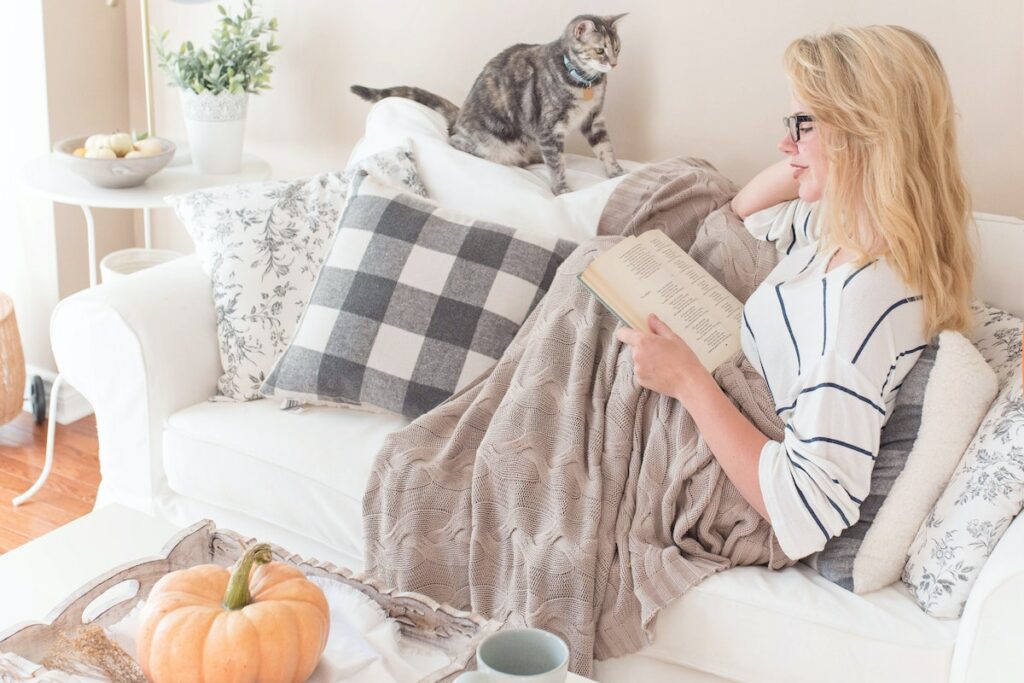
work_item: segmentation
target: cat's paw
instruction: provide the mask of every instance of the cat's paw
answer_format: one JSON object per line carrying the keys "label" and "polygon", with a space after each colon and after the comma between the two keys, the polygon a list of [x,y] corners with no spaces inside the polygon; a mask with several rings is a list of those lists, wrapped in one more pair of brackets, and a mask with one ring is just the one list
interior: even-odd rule
{"label": "cat's paw", "polygon": [[607,170],[607,174],[609,178],[613,178],[621,176],[627,173],[618,163],[613,164]]}
{"label": "cat's paw", "polygon": [[552,186],[552,191],[555,196],[571,192],[572,191],[568,184],[563,182]]}

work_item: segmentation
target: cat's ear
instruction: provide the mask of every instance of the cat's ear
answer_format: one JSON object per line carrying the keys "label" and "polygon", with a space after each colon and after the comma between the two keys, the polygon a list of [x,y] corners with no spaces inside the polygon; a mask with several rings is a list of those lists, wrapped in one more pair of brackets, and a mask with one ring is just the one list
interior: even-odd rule
{"label": "cat's ear", "polygon": [[604,17],[604,21],[610,26],[617,28],[616,24],[623,18],[629,14],[628,12],[620,14]]}
{"label": "cat's ear", "polygon": [[582,38],[583,36],[596,30],[594,22],[588,19],[582,19],[575,24],[573,28],[573,34],[576,39]]}

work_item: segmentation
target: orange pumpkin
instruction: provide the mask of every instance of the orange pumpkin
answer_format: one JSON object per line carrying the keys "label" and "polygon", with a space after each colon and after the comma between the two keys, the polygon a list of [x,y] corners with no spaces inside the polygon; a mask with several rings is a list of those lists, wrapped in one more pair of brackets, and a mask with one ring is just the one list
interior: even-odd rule
{"label": "orange pumpkin", "polygon": [[167,574],[154,585],[141,616],[138,643],[138,659],[144,674],[155,683],[187,682],[192,683],[302,683],[312,674],[327,643],[330,622],[328,604],[323,592],[295,567],[271,560],[270,545],[259,544],[248,550],[232,571],[217,565],[201,565]]}

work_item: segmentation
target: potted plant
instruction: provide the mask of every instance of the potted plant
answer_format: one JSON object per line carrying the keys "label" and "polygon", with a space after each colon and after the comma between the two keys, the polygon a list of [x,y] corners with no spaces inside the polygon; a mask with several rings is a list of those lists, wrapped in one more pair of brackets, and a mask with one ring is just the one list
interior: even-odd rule
{"label": "potted plant", "polygon": [[194,163],[201,173],[228,174],[240,171],[248,95],[270,87],[269,80],[273,68],[269,63],[270,55],[281,48],[274,41],[273,32],[277,31],[277,19],[266,20],[254,15],[254,0],[244,0],[241,14],[231,17],[223,5],[217,5],[221,17],[209,48],[195,48],[191,41],[184,42],[176,52],[165,46],[166,31],[155,40],[159,64],[181,91],[185,123]]}

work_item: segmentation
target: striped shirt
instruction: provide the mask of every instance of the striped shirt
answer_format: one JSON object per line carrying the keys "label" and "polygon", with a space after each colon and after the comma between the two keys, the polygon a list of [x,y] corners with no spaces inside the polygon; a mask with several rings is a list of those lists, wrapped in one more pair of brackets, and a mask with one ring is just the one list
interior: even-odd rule
{"label": "striped shirt", "polygon": [[899,387],[925,346],[921,297],[909,289],[883,258],[858,267],[852,261],[824,271],[836,250],[818,252],[815,204],[794,200],[754,213],[744,223],[753,236],[772,242],[785,257],[745,303],[740,337],[745,355],[767,380],[778,414],[785,424],[783,441],[768,441],[759,456],[759,483],[769,517],[784,552],[795,560],[822,549],[827,541],[858,521],[860,504],[868,494],[881,431],[890,416]]}

